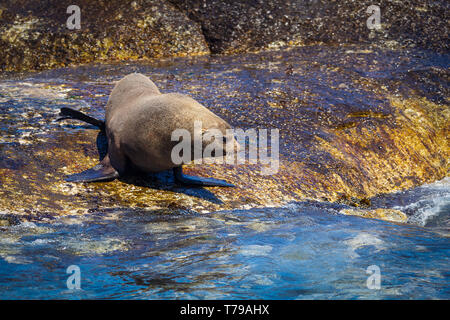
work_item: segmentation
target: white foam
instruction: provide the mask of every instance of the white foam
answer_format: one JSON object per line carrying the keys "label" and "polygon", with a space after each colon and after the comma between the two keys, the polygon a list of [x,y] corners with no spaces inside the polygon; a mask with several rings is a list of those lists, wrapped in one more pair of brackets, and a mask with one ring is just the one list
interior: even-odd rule
{"label": "white foam", "polygon": [[349,247],[350,251],[349,253],[352,258],[355,258],[360,256],[356,253],[357,249],[368,246],[372,246],[375,247],[376,252],[380,251],[385,249],[385,245],[384,241],[373,235],[369,233],[361,232],[363,233],[357,233],[359,234],[355,237],[351,239],[345,241],[345,242]]}
{"label": "white foam", "polygon": [[424,226],[430,218],[439,214],[442,214],[445,207],[450,205],[450,176],[430,184],[426,184],[418,188],[420,190],[425,191],[417,201],[404,206],[396,206],[393,208],[406,212],[412,212],[412,215],[409,217],[408,222],[419,225]]}
{"label": "white foam", "polygon": [[243,255],[248,256],[264,256],[269,254],[272,250],[272,246],[268,245],[246,245],[248,246],[241,247],[240,253]]}

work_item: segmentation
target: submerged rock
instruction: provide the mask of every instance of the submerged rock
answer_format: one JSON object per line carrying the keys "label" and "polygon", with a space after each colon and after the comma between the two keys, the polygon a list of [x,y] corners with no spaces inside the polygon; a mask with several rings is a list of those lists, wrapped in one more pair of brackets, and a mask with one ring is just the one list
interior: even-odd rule
{"label": "submerged rock", "polygon": [[406,214],[399,210],[393,209],[387,209],[380,208],[373,210],[351,209],[344,209],[340,212],[346,215],[352,215],[359,216],[365,218],[370,218],[384,220],[394,222],[403,223],[407,222],[408,218]]}

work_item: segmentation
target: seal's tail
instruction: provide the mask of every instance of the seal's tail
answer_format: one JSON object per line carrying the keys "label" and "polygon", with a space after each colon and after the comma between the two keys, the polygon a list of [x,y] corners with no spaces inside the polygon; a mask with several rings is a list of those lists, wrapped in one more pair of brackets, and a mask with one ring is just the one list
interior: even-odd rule
{"label": "seal's tail", "polygon": [[59,117],[55,121],[60,121],[66,119],[73,119],[80,120],[93,125],[101,129],[101,130],[105,130],[105,122],[94,118],[87,115],[81,112],[67,107],[64,107],[60,109]]}

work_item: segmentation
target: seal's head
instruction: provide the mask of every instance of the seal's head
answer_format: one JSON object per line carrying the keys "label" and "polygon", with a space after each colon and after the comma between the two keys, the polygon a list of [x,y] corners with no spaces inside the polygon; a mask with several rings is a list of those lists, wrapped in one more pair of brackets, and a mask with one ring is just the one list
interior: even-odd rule
{"label": "seal's head", "polygon": [[234,131],[227,123],[227,126],[223,128],[216,128],[204,129],[202,133],[202,139],[203,157],[207,158],[210,157],[219,157],[230,156],[237,153],[240,149],[240,145],[235,138]]}

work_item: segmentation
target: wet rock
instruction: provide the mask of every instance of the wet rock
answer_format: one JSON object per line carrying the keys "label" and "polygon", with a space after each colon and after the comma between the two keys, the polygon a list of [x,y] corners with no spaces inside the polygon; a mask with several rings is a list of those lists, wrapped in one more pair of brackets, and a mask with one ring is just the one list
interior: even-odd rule
{"label": "wet rock", "polygon": [[[420,51],[373,49],[363,46],[334,47],[321,45],[295,48],[288,50],[231,56],[210,56],[170,59],[150,64],[136,64],[128,66],[104,65],[46,71],[28,79],[30,86],[19,80],[0,81],[0,210],[45,219],[54,216],[85,216],[108,209],[137,208],[147,213],[160,212],[208,213],[216,211],[285,205],[294,201],[314,200],[336,202],[371,210],[371,198],[377,195],[410,188],[446,177],[448,170],[448,120],[450,116],[448,105],[432,98],[436,95],[449,97],[441,78],[432,75],[448,73],[446,65]],[[261,164],[228,165],[212,164],[190,165],[185,169],[188,174],[224,179],[235,184],[238,188],[188,188],[176,185],[170,172],[121,179],[111,182],[84,184],[66,183],[64,175],[83,171],[95,165],[99,160],[98,131],[92,127],[72,121],[52,123],[61,106],[69,106],[99,117],[104,117],[104,105],[115,81],[136,70],[150,76],[163,92],[181,92],[189,94],[237,128],[280,129],[279,171],[272,175],[261,175]],[[429,75],[426,86],[408,75],[415,69]]]}
{"label": "wet rock", "polygon": [[403,223],[407,222],[407,215],[400,210],[392,209],[384,209],[380,208],[372,210],[354,209],[344,209],[340,211],[343,214],[348,215],[352,215],[366,218],[379,219],[394,222]]}
{"label": "wet rock", "polygon": [[17,216],[11,214],[7,214],[3,213],[0,211],[0,227],[5,227],[17,225],[21,222],[21,219]]}
{"label": "wet rock", "polygon": [[0,4],[0,63],[0,70],[8,71],[39,70],[94,61],[139,59],[202,54],[210,53],[199,26],[169,3],[164,1],[147,1],[143,0],[125,1],[116,0],[108,1],[98,1],[82,0],[75,2],[81,8],[81,29],[69,30],[66,24],[70,14],[66,13],[68,6],[74,4],[73,1],[52,0],[41,2],[26,0],[7,0]]}

